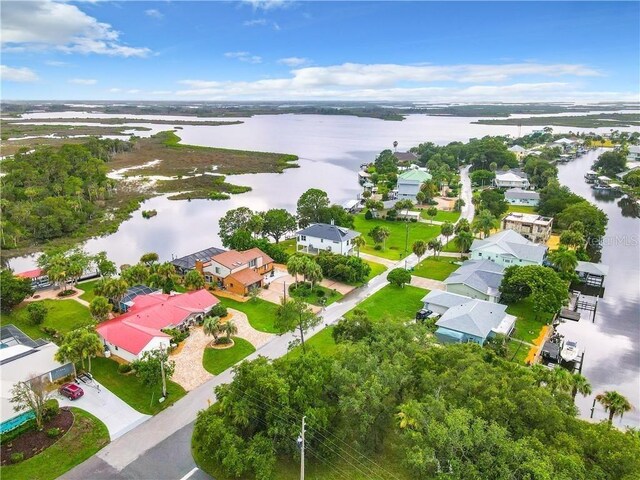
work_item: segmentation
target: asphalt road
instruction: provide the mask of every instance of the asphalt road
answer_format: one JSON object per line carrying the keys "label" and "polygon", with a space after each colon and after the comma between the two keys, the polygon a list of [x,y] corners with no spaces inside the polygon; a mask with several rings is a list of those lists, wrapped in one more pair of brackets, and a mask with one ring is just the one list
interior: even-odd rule
{"label": "asphalt road", "polygon": [[[96,480],[119,479],[156,480],[198,480],[212,478],[197,468],[191,455],[191,436],[196,415],[199,410],[206,408],[217,400],[213,389],[218,385],[229,383],[233,378],[233,372],[229,369],[189,393],[170,407],[108,445],[91,458],[59,478],[70,480]],[[368,284],[355,290],[327,308],[322,312],[323,322],[307,334],[307,340],[327,326],[335,323],[356,305],[388,284],[385,272],[371,280]],[[287,353],[289,343],[297,337],[293,334],[286,334],[275,338],[246,358],[250,360],[262,356],[275,359]],[[474,209],[471,199],[471,187],[467,167],[461,171],[462,190],[461,195],[466,204],[461,211],[461,218],[473,219]],[[394,267],[414,267],[418,258],[412,254],[397,263]]]}

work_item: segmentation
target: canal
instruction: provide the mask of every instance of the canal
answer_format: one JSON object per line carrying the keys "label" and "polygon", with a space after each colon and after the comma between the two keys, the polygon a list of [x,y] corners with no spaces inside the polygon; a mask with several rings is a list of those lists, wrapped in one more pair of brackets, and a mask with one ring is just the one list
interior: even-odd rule
{"label": "canal", "polygon": [[[620,198],[596,196],[583,177],[596,159],[605,150],[597,150],[589,153],[565,165],[559,165],[559,179],[561,183],[598,206],[609,216],[608,227],[602,242],[601,262],[609,266],[609,275],[606,279],[604,297],[599,301],[594,323],[590,312],[584,312],[579,322],[568,321],[559,327],[559,331],[568,339],[577,340],[585,352],[583,372],[592,385],[593,393],[585,398],[579,396],[576,401],[583,417],[589,417],[595,396],[603,391],[614,390],[624,395],[633,404],[634,410],[613,421],[619,425],[640,426],[640,220],[631,216],[618,205]],[[592,416],[596,419],[606,418],[607,414],[597,403]]]}

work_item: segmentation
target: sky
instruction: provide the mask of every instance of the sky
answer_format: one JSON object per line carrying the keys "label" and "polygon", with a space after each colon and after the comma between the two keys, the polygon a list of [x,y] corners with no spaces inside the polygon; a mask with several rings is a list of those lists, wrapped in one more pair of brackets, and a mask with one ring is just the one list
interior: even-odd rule
{"label": "sky", "polygon": [[323,100],[445,102],[516,102],[565,101],[581,102],[640,101],[640,2],[323,2],[271,0],[197,2],[179,1],[3,1],[0,16],[2,100],[107,100],[206,101],[269,100],[300,101]]}

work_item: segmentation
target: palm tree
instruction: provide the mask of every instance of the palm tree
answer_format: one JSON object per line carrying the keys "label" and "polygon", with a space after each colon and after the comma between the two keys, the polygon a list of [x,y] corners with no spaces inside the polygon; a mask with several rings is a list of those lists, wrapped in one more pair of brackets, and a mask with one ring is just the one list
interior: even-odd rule
{"label": "palm tree", "polygon": [[554,251],[549,254],[549,259],[556,268],[562,275],[564,277],[572,277],[578,264],[576,253],[572,250],[570,250],[565,246],[561,246],[559,249]]}
{"label": "palm tree", "polygon": [[492,215],[490,211],[485,209],[480,211],[473,221],[473,227],[474,231],[478,232],[482,232],[484,239],[490,234],[491,230],[497,227],[497,219]]}
{"label": "palm tree", "polygon": [[631,410],[632,406],[627,399],[616,391],[605,391],[605,392],[597,395],[596,399],[609,413],[608,422],[611,424],[614,417],[619,415],[622,419],[623,414]]}
{"label": "palm tree", "polygon": [[456,244],[458,245],[461,254],[469,250],[474,240],[474,235],[470,232],[462,230],[458,233],[455,238]]}
{"label": "palm tree", "polygon": [[541,364],[537,363],[531,366],[531,371],[534,376],[536,380],[536,384],[539,388],[543,383],[548,383],[550,375],[550,370],[546,367]]}
{"label": "palm tree", "polygon": [[366,245],[366,241],[364,237],[360,235],[360,236],[355,237],[352,241],[353,245],[355,246],[357,250],[357,255],[359,259],[360,253],[360,249]]}
{"label": "palm tree", "polygon": [[439,239],[435,239],[428,242],[428,248],[433,250],[436,257],[438,257],[440,252],[441,251],[443,247],[442,243]]}
{"label": "palm tree", "polygon": [[221,325],[219,316],[208,316],[204,318],[203,327],[203,334],[214,337],[214,341],[217,341]]}
{"label": "palm tree", "polygon": [[295,276],[295,282],[298,283],[298,275],[302,272],[307,259],[300,255],[292,255],[287,262],[287,270],[289,274]]}
{"label": "palm tree", "polygon": [[572,391],[571,393],[574,400],[578,393],[584,396],[591,394],[592,390],[591,386],[587,378],[578,373],[572,374]]}
{"label": "palm tree", "polygon": [[227,339],[230,340],[231,336],[237,334],[238,330],[236,323],[231,320],[226,321],[221,327],[221,331],[226,334]]}
{"label": "palm tree", "polygon": [[311,291],[313,291],[314,283],[322,281],[323,277],[322,268],[317,263],[313,261],[309,261],[305,266],[304,271],[305,279],[311,283]]}
{"label": "palm tree", "polygon": [[126,281],[122,279],[117,278],[115,279],[110,279],[104,282],[103,289],[103,294],[111,300],[118,311],[120,311],[120,302],[126,293],[128,289],[128,285]]}
{"label": "palm tree", "polygon": [[452,223],[448,222],[444,222],[441,226],[441,233],[446,239],[446,243],[450,242],[449,241],[449,237],[454,234],[454,226]]}
{"label": "palm tree", "polygon": [[572,388],[573,379],[571,373],[567,370],[561,367],[557,367],[552,371],[548,380],[548,384],[551,389],[551,392],[555,394],[557,390],[558,391],[567,392]]}
{"label": "palm tree", "polygon": [[424,241],[420,240],[417,241],[413,243],[412,249],[413,253],[418,257],[418,263],[420,262],[420,258],[425,254],[427,249],[427,245]]}
{"label": "palm tree", "polygon": [[386,240],[390,235],[390,231],[388,228],[384,227],[380,227],[377,232],[377,236],[379,240],[383,243],[383,250],[386,250]]}

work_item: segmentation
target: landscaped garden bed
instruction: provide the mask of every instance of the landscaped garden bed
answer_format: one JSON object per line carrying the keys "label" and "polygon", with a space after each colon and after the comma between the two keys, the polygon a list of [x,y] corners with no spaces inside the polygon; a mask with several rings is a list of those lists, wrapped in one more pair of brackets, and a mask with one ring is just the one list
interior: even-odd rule
{"label": "landscaped garden bed", "polygon": [[219,374],[249,355],[256,350],[251,343],[239,337],[235,337],[231,346],[224,345],[225,349],[218,346],[205,348],[202,361],[204,369],[214,375]]}
{"label": "landscaped garden bed", "polygon": [[340,299],[343,295],[336,291],[315,284],[312,289],[310,283],[297,282],[289,287],[289,292],[290,296],[311,304],[319,306],[326,306],[331,304]]}

